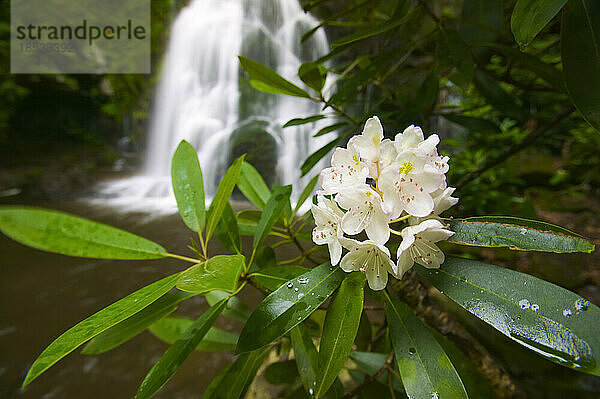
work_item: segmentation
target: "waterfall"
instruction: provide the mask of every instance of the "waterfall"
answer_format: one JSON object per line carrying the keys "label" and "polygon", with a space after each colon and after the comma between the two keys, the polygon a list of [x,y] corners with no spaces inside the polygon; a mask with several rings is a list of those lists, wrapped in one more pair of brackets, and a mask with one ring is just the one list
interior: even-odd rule
{"label": "waterfall", "polygon": [[189,141],[197,150],[203,174],[207,201],[214,195],[219,181],[232,159],[249,150],[248,159],[265,176],[267,181],[295,185],[294,197],[298,195],[306,179],[300,179],[300,166],[307,156],[332,139],[327,137],[311,138],[312,133],[320,127],[312,124],[281,129],[284,123],[294,117],[303,117],[319,113],[319,105],[306,100],[287,96],[260,93],[250,87],[239,66],[237,55],[244,55],[269,66],[288,79],[302,86],[296,75],[301,63],[313,60],[328,52],[328,43],[324,32],[320,29],[304,44],[300,43],[300,36],[318,23],[313,17],[303,12],[297,0],[191,0],[190,4],[183,8],[174,21],[152,109],[145,166],[141,175],[104,184],[101,190],[102,202],[133,210],[172,211],[176,207],[170,184],[170,161],[178,143],[183,139]]}

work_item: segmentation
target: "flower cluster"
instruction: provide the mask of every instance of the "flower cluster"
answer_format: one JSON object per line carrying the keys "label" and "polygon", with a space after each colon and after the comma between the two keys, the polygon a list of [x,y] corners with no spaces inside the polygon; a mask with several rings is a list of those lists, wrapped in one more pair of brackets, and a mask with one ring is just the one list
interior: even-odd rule
{"label": "flower cluster", "polygon": [[[446,239],[455,233],[444,228],[438,215],[455,204],[459,200],[451,196],[455,189],[447,186],[445,174],[448,170],[448,157],[438,156],[437,147],[440,138],[434,133],[425,140],[421,128],[412,125],[396,135],[394,141],[384,138],[382,126],[376,116],[367,121],[361,134],[350,139],[346,148],[336,148],[330,166],[321,172],[321,190],[317,191],[317,204],[311,205],[316,226],[313,232],[313,240],[316,244],[328,246],[332,265],[338,265],[346,272],[359,270],[365,273],[370,287],[374,290],[380,290],[386,287],[389,273],[399,280],[415,262],[429,268],[438,268],[444,260],[444,254],[435,243]],[[389,249],[385,245],[389,240],[391,233],[402,237],[395,263],[391,258]],[[364,231],[367,239],[362,241],[348,237],[358,235]],[[395,226],[400,223],[408,223],[401,231],[397,231]],[[343,248],[349,250],[342,259]]]}

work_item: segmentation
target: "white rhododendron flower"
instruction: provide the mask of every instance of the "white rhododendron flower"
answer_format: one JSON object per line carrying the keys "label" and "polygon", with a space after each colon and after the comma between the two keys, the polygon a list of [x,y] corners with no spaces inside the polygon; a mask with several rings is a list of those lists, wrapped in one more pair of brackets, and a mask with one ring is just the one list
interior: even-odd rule
{"label": "white rhododendron flower", "polygon": [[374,116],[366,121],[362,134],[352,138],[352,144],[358,151],[361,157],[367,162],[374,162],[379,160],[379,153],[381,141],[383,140],[383,129],[379,120],[378,117]]}
{"label": "white rhododendron flower", "polygon": [[338,231],[340,222],[344,214],[334,201],[319,195],[317,205],[312,204],[312,213],[315,220],[316,227],[313,231],[312,237],[314,242],[319,245],[327,244],[329,249],[331,264],[335,266],[340,260],[342,252],[342,247],[338,238]]}
{"label": "white rhododendron flower", "polygon": [[[337,148],[332,157],[331,166],[321,172],[321,188],[318,192],[317,204],[311,207],[316,226],[313,232],[313,241],[318,245],[328,244],[331,264],[340,266],[345,272],[358,271],[365,273],[370,287],[374,290],[381,290],[387,285],[388,273],[399,279],[416,262],[426,267],[439,267],[445,258],[435,243],[450,237],[454,233],[444,228],[439,215],[457,203],[458,198],[452,197],[455,188],[447,187],[446,178],[449,158],[438,154],[439,137],[434,133],[425,139],[422,129],[412,124],[392,140],[386,139],[379,119],[375,116],[367,120],[361,134],[353,137],[349,140],[346,148]],[[400,240],[396,261],[392,260],[389,249],[385,245],[392,240]],[[399,223],[404,223],[406,227],[399,231]],[[349,251],[342,257],[343,248]]]}
{"label": "white rhododendron flower", "polygon": [[321,183],[323,190],[319,191],[320,194],[335,194],[345,187],[351,187],[360,184],[364,184],[369,173],[367,164],[360,160],[358,153],[352,147],[349,149],[336,148],[331,161],[332,167],[325,169],[321,172]]}
{"label": "white rhododendron flower", "polygon": [[369,240],[361,242],[355,240],[343,239],[344,246],[350,251],[341,259],[340,266],[345,272],[360,271],[365,273],[370,288],[374,290],[381,290],[387,285],[388,277],[388,273],[397,274],[396,266],[390,258],[390,252],[385,246]]}
{"label": "white rhododendron flower", "polygon": [[342,219],[342,230],[349,235],[355,235],[366,229],[367,238],[384,245],[388,240],[390,235],[390,231],[388,223],[390,219],[383,209],[381,197],[369,185],[365,185],[341,191],[336,197],[337,203],[343,208],[347,210]]}
{"label": "white rhododendron flower", "polygon": [[397,269],[399,278],[413,266],[414,262],[428,268],[439,268],[445,259],[444,253],[434,243],[445,240],[455,233],[445,229],[442,223],[439,220],[431,219],[422,222],[415,226],[410,226],[403,229],[401,233],[402,241],[397,252]]}

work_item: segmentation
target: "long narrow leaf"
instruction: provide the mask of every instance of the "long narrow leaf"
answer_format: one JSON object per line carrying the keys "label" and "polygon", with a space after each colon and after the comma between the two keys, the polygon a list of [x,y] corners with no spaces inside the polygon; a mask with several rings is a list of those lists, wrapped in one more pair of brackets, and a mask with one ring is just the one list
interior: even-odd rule
{"label": "long narrow leaf", "polygon": [[346,274],[338,267],[330,267],[327,262],[290,281],[282,286],[264,299],[251,315],[241,333],[236,350],[239,353],[251,351],[266,345],[283,335],[305,319],[328,298],[339,285]]}
{"label": "long narrow leaf", "polygon": [[452,300],[508,337],[551,361],[586,373],[600,375],[599,357],[600,347],[600,335],[597,327],[600,323],[600,309],[583,298],[565,289],[526,274],[472,260],[457,258],[448,258],[438,271],[415,266],[416,271]]}
{"label": "long narrow leaf", "polygon": [[201,232],[204,228],[206,215],[204,186],[202,173],[196,151],[192,145],[184,140],[178,146],[172,160],[171,169],[172,185],[179,212],[186,225],[192,230],[196,232]]}
{"label": "long narrow leaf", "polygon": [[256,231],[254,236],[253,247],[256,250],[269,233],[272,227],[282,214],[289,202],[292,189],[291,185],[285,186],[276,185],[274,188],[272,193],[265,206],[260,219],[258,222]]}
{"label": "long narrow leaf", "polygon": [[29,370],[23,383],[23,388],[42,373],[72,351],[85,342],[140,311],[158,299],[175,286],[179,272],[149,285],[108,306],[69,329],[50,344],[34,362]]}
{"label": "long narrow leaf", "polygon": [[150,398],[168,381],[181,365],[183,362],[202,340],[216,319],[225,307],[227,300],[223,300],[216,305],[210,308],[191,325],[180,337],[177,341],[171,345],[154,365],[145,377],[137,391],[136,398],[143,399]]}
{"label": "long narrow leaf", "polygon": [[240,176],[238,182],[238,187],[240,190],[248,200],[258,207],[262,209],[271,195],[271,193],[267,185],[257,170],[248,162],[243,162]]}
{"label": "long narrow leaf", "polygon": [[189,298],[194,295],[178,291],[168,293],[144,309],[100,334],[88,342],[81,353],[91,355],[103,353],[112,349],[118,346],[144,331],[147,327],[171,313],[176,309],[178,303]]}
{"label": "long narrow leaf", "polygon": [[463,219],[449,220],[449,229],[455,232],[449,241],[465,245],[489,247],[508,247],[512,249],[562,253],[581,252],[592,252],[595,246],[580,236],[563,228],[544,222],[513,217],[497,216],[483,216]]}
{"label": "long narrow leaf", "polygon": [[568,92],[573,103],[588,123],[600,132],[600,2],[593,0],[571,0],[565,6],[562,13],[561,30],[561,49],[563,65],[563,72]]}
{"label": "long narrow leaf", "polygon": [[390,334],[401,378],[408,396],[416,398],[468,398],[465,388],[456,370],[444,350],[430,333],[427,328],[412,312],[408,306],[393,298],[386,306],[386,317],[390,330]]}
{"label": "long narrow leaf", "polygon": [[119,229],[61,212],[39,208],[15,206],[1,206],[0,211],[0,231],[16,241],[35,248],[65,255],[94,258],[131,260],[138,259],[151,259],[162,258],[166,256],[166,250],[161,246],[149,240]]}
{"label": "long narrow leaf", "polygon": [[240,355],[232,365],[228,367],[210,384],[202,398],[205,399],[237,399],[243,396],[256,375],[260,367],[270,352],[270,348],[263,348],[261,349]]}
{"label": "long narrow leaf", "polygon": [[294,96],[310,98],[310,95],[304,90],[282,77],[270,68],[244,56],[238,56],[241,66],[248,74],[252,80],[251,81],[252,86],[261,91],[264,91],[270,93],[279,93]]}
{"label": "long narrow leaf", "polygon": [[567,1],[568,0],[518,0],[514,8],[511,18],[511,29],[516,40],[520,47],[524,47],[528,46],[542,29],[557,15]]}
{"label": "long narrow leaf", "polygon": [[223,177],[219,185],[209,208],[209,214],[206,229],[206,240],[208,241],[210,238],[220,220],[225,207],[225,203],[228,202],[234,188],[238,181],[241,171],[244,156],[237,158],[229,168]]}
{"label": "long narrow leaf", "polygon": [[318,368],[319,372],[316,390],[317,399],[328,390],[340,371],[348,357],[357,333],[363,306],[365,277],[363,273],[353,272],[347,276],[333,296],[329,304],[324,324],[322,337],[319,350]]}
{"label": "long narrow leaf", "polygon": [[[181,336],[194,322],[193,320],[176,317],[165,317],[149,326],[149,331],[160,339],[170,344],[176,342]],[[211,327],[194,350],[209,351],[234,350],[237,342],[238,336],[235,334],[219,329],[215,327]]]}

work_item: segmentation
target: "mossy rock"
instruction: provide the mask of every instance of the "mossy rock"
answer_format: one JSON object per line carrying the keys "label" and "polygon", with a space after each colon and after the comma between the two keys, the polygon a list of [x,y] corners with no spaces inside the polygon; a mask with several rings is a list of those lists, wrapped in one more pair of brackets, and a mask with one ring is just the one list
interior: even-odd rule
{"label": "mossy rock", "polygon": [[277,156],[277,145],[276,141],[267,131],[268,124],[266,121],[254,120],[235,129],[230,136],[230,145],[231,149],[230,156],[230,164],[235,159],[243,154],[246,154],[245,160],[254,166],[269,186],[273,185],[276,174]]}

